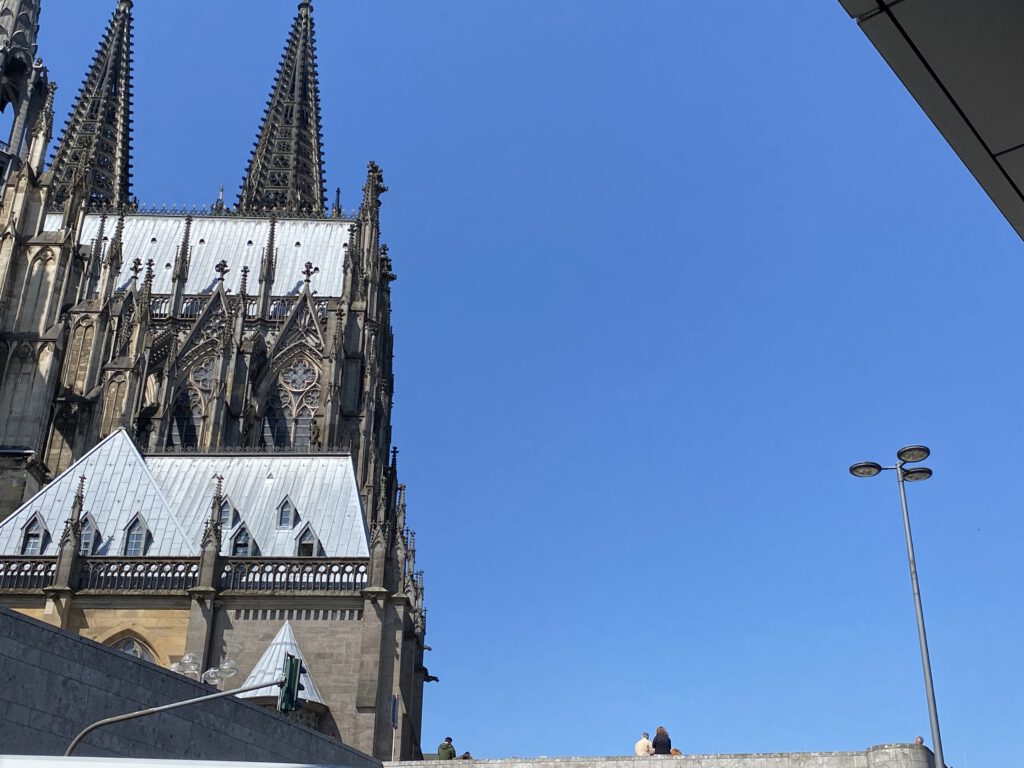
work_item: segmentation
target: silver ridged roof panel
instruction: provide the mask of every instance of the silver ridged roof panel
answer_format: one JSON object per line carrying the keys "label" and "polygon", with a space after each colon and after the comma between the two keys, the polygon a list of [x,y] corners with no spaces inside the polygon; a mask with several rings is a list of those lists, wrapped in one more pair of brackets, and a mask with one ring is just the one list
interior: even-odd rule
{"label": "silver ridged roof panel", "polygon": [[[302,287],[304,266],[307,261],[320,270],[311,278],[311,288],[318,297],[338,297],[343,293],[345,248],[353,222],[338,219],[279,219],[275,229],[276,262],[274,296],[296,295]],[[191,254],[188,280],[184,293],[191,294],[209,292],[218,276],[215,267],[223,258],[230,269],[225,278],[225,289],[236,294],[240,286],[242,266],[249,266],[249,294],[257,293],[260,266],[270,231],[269,218],[232,217],[193,217],[190,234]],[[122,247],[122,268],[115,285],[123,289],[131,279],[130,267],[136,257],[144,264],[151,258],[154,262],[153,293],[169,295],[175,259],[183,239],[186,221],[184,215],[128,214],[125,219]],[[85,218],[81,240],[83,244],[106,248],[116,229],[116,215],[108,215],[100,238],[101,215],[89,214]],[[46,230],[58,229],[61,220],[59,214],[48,214]]]}
{"label": "silver ridged roof panel", "polygon": [[183,528],[145,462],[124,430],[118,430],[103,440],[56,478],[0,525],[0,554],[20,554],[22,542],[22,529],[34,515],[39,514],[49,535],[41,555],[55,555],[65,523],[69,516],[81,475],[86,477],[83,509],[95,522],[101,540],[95,554],[117,556],[123,554],[125,530],[137,515],[141,516],[152,538],[147,556],[190,556],[198,554],[198,540]]}
{"label": "silver ridged roof panel", "polygon": [[300,649],[289,622],[286,620],[241,687],[267,682],[265,687],[239,694],[239,698],[248,698],[277,697],[280,689],[274,682],[281,677],[285,658],[289,654],[299,659],[306,670],[300,677],[300,683],[303,687],[298,699],[323,704],[325,703],[311,675],[308,664]]}
{"label": "silver ridged roof panel", "polygon": [[[229,554],[233,537],[244,524],[264,557],[289,557],[297,555],[298,539],[307,524],[311,527],[328,557],[368,557],[368,539],[350,457],[342,455],[293,456],[270,453],[266,454],[212,455],[159,455],[149,457],[148,464],[154,476],[167,495],[171,507],[177,510],[184,528],[191,532],[197,544],[211,507],[214,475],[223,476],[223,492],[237,512],[237,518],[224,534],[222,554]],[[277,527],[279,506],[287,497],[297,510],[297,520],[287,528]]]}
{"label": "silver ridged roof panel", "polygon": [[[263,557],[296,557],[299,538],[308,525],[327,557],[368,558],[368,536],[350,456],[342,455],[311,455],[250,454],[141,456],[125,431],[119,429],[99,443],[0,525],[0,554],[20,554],[24,526],[38,513],[50,535],[42,555],[55,555],[62,530],[71,510],[80,475],[86,475],[84,511],[93,517],[103,541],[96,555],[121,555],[124,547],[124,530],[140,512],[153,538],[147,556],[195,556],[199,552],[203,528],[211,513],[214,474],[223,476],[223,492],[237,512],[223,536],[222,555],[230,554],[233,538],[244,524]],[[287,497],[298,511],[292,526],[279,527],[279,506]]]}

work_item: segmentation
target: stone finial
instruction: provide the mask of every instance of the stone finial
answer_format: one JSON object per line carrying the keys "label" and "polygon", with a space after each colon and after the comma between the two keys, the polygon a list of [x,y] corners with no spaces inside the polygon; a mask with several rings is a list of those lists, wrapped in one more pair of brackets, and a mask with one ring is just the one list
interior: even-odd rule
{"label": "stone finial", "polygon": [[312,276],[319,273],[319,268],[313,266],[312,262],[307,261],[303,270],[302,273],[304,276],[304,281],[307,285],[310,281]]}
{"label": "stone finial", "polygon": [[76,514],[76,517],[80,517],[84,506],[84,490],[87,477],[84,474],[79,476],[79,483],[77,487],[73,502],[73,510]]}
{"label": "stone finial", "polygon": [[241,269],[241,280],[239,290],[239,294],[243,296],[247,294],[248,284],[248,276],[250,269],[246,264]]}
{"label": "stone finial", "polygon": [[230,270],[228,266],[228,262],[224,259],[223,259],[215,266],[215,270],[218,274],[218,281],[223,283],[226,275]]}
{"label": "stone finial", "polygon": [[219,552],[222,539],[221,506],[223,502],[223,476],[218,474],[213,476],[214,486],[210,516],[205,525],[202,538],[202,546],[211,548],[214,552]]}
{"label": "stone finial", "polygon": [[334,218],[341,218],[342,213],[341,200],[341,188],[337,187],[335,191],[335,198],[330,215]]}
{"label": "stone finial", "polygon": [[143,269],[142,265],[142,261],[140,258],[136,257],[133,261],[129,271],[132,273],[132,281],[134,284],[137,280],[139,274]]}

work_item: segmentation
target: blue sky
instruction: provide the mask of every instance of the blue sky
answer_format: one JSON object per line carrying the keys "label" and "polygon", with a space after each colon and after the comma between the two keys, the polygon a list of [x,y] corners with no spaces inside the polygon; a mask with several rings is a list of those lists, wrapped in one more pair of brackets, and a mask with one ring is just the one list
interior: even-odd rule
{"label": "blue sky", "polygon": [[[929,734],[895,478],[852,479],[847,465],[864,458],[888,462],[903,443],[928,443],[935,477],[908,490],[947,762],[961,768],[1011,764],[1024,708],[1019,654],[1024,635],[1019,467],[1022,463],[1021,242],[838,3],[803,0],[780,7],[737,2],[571,0],[415,3],[320,0],[316,8],[328,182],[354,208],[369,159],[382,164],[389,187],[381,217],[399,278],[394,287],[397,385],[395,435],[428,592],[430,671],[422,742],[428,751],[446,735],[478,757],[626,753],[640,732],[664,724],[685,753],[854,750]],[[137,0],[134,191],[146,203],[211,203],[222,183],[234,199],[295,6],[286,1],[209,2]],[[65,115],[115,2],[44,0],[42,48]]]}

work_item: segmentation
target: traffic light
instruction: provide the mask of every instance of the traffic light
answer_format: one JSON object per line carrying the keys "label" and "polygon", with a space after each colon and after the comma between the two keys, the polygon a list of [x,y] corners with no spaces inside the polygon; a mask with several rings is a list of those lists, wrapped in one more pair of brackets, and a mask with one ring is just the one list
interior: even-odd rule
{"label": "traffic light", "polygon": [[300,681],[302,675],[307,671],[302,665],[300,659],[290,654],[287,654],[282,667],[282,674],[284,681],[279,693],[277,709],[281,712],[289,712],[300,708],[298,692],[305,689]]}

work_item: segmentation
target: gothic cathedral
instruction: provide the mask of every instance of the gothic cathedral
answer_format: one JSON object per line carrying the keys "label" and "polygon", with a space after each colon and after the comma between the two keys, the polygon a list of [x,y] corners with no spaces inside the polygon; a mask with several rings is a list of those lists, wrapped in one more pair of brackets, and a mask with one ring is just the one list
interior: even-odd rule
{"label": "gothic cathedral", "polygon": [[379,212],[385,185],[381,168],[369,162],[360,207],[352,215],[326,203],[313,8],[309,0],[299,2],[237,200],[188,211],[146,210],[132,194],[133,2],[118,0],[48,166],[53,121],[54,86],[35,50],[41,0],[0,0],[0,108],[11,131],[0,156],[0,603],[169,667],[196,659],[202,668],[231,659],[250,681],[272,667],[282,648],[307,660],[309,700],[301,714],[309,723],[380,759],[391,755],[392,707],[401,713],[398,755],[418,758],[426,634],[422,584],[391,439],[392,392],[391,259],[380,237]]}

